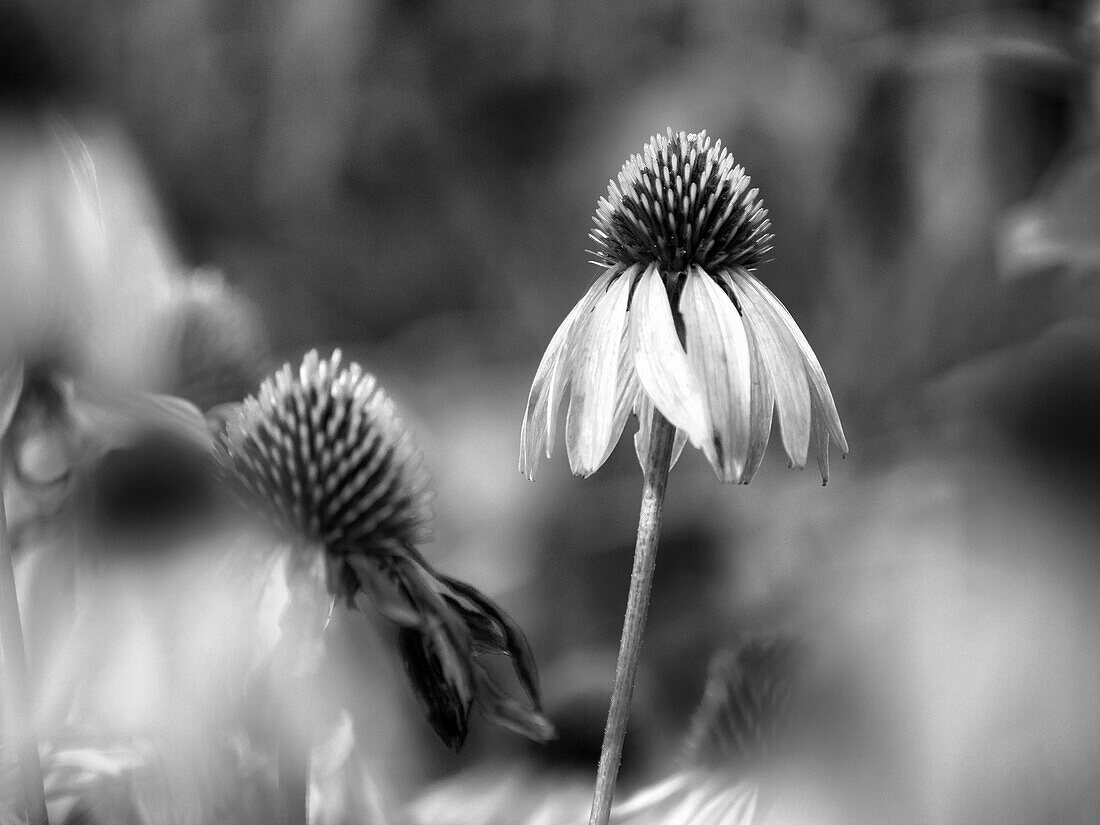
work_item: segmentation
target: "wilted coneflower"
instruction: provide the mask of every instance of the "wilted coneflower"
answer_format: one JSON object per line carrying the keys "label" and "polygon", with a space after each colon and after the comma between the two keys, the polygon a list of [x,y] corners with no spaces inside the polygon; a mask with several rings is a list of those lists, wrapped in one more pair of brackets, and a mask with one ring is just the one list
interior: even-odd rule
{"label": "wilted coneflower", "polygon": [[[466,739],[469,714],[475,702],[489,719],[535,739],[549,738],[553,729],[539,711],[540,697],[534,661],[522,631],[501,609],[475,588],[434,571],[417,549],[429,520],[427,477],[421,458],[375,378],[355,364],[343,367],[339,350],[323,361],[314,350],[305,357],[296,375],[288,365],[263,383],[257,396],[247,399],[228,423],[219,445],[220,458],[234,484],[275,521],[294,546],[287,579],[320,566],[326,592],[353,608],[365,594],[377,610],[399,626],[398,642],[409,678],[437,734],[450,747],[459,750]],[[510,655],[530,706],[509,696],[477,660],[484,653]],[[324,630],[324,617],[311,627],[314,634]],[[290,581],[291,602],[295,597],[295,581]]]}
{"label": "wilted coneflower", "polygon": [[847,445],[829,387],[816,356],[786,309],[750,272],[771,249],[770,220],[748,177],[725,148],[705,135],[668,131],[627,161],[598,204],[594,232],[596,265],[606,268],[556,331],[538,368],[529,396],[521,436],[520,470],[533,479],[542,451],[550,456],[557,433],[562,396],[569,393],[564,435],[571,468],[576,475],[589,476],[607,461],[632,411],[640,422],[635,444],[645,478],[634,569],[591,822],[605,824],[609,815],[647,607],[668,471],[686,441],[701,449],[721,481],[749,483],[760,466],[775,415],[790,464],[804,466],[812,439],[823,482],[828,480],[828,447],[834,439],[846,453]]}

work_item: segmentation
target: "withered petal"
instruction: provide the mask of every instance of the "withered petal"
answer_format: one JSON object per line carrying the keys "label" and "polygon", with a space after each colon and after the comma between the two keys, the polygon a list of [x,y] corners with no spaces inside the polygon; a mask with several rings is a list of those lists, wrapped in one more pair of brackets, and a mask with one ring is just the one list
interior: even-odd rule
{"label": "withered petal", "polygon": [[411,627],[401,627],[398,631],[397,642],[408,678],[426,713],[428,721],[445,745],[457,752],[461,750],[467,737],[469,715],[474,700],[473,677],[468,657],[451,646],[445,634],[426,632]]}
{"label": "withered petal", "polygon": [[479,667],[476,676],[478,683],[477,703],[480,710],[489,720],[535,741],[544,742],[557,736],[553,724],[536,708],[530,707],[507,695],[484,669]]}
{"label": "withered petal", "polygon": [[[443,575],[437,574],[438,579],[472,604],[474,608],[463,612],[467,619],[467,624],[475,643],[485,642],[488,652],[510,655],[517,673],[523,688],[537,708],[541,707],[541,694],[535,659],[527,639],[521,628],[497,605],[489,597],[467,584]],[[474,622],[469,621],[476,616]]]}
{"label": "withered petal", "polygon": [[408,627],[419,627],[423,625],[424,619],[408,591],[399,584],[399,578],[394,576],[388,569],[388,561],[352,554],[347,557],[346,563],[355,571],[360,589],[369,599],[378,612],[395,623]]}

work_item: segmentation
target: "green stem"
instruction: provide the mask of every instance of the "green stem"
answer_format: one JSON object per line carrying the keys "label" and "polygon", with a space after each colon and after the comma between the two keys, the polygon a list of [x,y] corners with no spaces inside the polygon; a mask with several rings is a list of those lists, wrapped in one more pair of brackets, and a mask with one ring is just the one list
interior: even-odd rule
{"label": "green stem", "polygon": [[9,686],[9,709],[27,810],[27,825],[49,825],[37,737],[34,731],[30,685],[20,617],[11,548],[3,497],[0,492],[0,647],[3,653],[4,683]]}
{"label": "green stem", "polygon": [[663,502],[667,485],[675,428],[655,409],[648,451],[633,568],[608,718],[600,758],[594,797],[588,825],[608,825],[621,757],[648,609],[661,522]]}

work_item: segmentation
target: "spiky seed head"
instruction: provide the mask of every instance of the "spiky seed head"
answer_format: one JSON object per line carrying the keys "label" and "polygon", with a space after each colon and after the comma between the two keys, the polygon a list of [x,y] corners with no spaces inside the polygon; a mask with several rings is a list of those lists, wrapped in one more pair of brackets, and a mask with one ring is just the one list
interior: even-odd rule
{"label": "spiky seed head", "polygon": [[342,367],[340,350],[324,361],[313,351],[306,355],[296,375],[288,364],[262,383],[258,395],[247,398],[227,425],[220,441],[219,458],[233,481],[296,538],[318,543],[331,553],[371,553],[407,547],[424,538],[424,527],[429,519],[427,477],[421,458],[394,412],[392,403],[372,376],[355,363]]}
{"label": "spiky seed head", "polygon": [[595,263],[605,266],[657,263],[664,273],[680,272],[693,263],[711,272],[715,266],[752,268],[771,248],[770,221],[757,189],[749,189],[750,179],[718,140],[712,144],[706,133],[673,133],[670,128],[666,136],[656,135],[624,164],[616,182],[610,180],[607,197],[599,199],[591,236],[597,245]]}

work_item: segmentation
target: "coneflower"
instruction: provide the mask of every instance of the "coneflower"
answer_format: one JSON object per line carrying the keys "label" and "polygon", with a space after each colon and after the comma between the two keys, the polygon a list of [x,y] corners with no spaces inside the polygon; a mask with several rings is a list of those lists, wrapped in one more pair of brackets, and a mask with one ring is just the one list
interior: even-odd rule
{"label": "coneflower", "polygon": [[828,481],[828,444],[834,439],[846,453],[847,445],[831,393],[816,356],[786,309],[751,272],[771,249],[770,220],[747,175],[725,148],[705,135],[667,132],[628,160],[597,205],[594,262],[605,269],[559,327],[542,358],[530,392],[521,434],[520,470],[533,479],[542,452],[549,457],[556,440],[562,397],[568,395],[564,440],[572,471],[586,477],[606,462],[632,412],[640,422],[635,444],[645,480],[631,588],[591,822],[603,825],[608,819],[647,608],[668,471],[687,441],[701,450],[722,482],[750,482],[762,462],[775,415],[790,464],[803,467],[812,441],[823,481]]}
{"label": "coneflower", "polygon": [[[428,477],[419,454],[375,378],[354,363],[343,368],[339,350],[325,361],[314,351],[307,355],[296,373],[287,365],[263,383],[257,396],[248,398],[230,419],[217,447],[221,462],[237,491],[267,514],[294,546],[289,567],[291,601],[287,611],[298,611],[310,634],[323,632],[326,612],[295,605],[294,577],[307,578],[318,569],[329,597],[355,607],[365,599],[399,627],[398,642],[408,675],[435,731],[448,746],[460,750],[466,738],[470,711],[475,703],[489,719],[538,740],[552,736],[552,727],[539,711],[540,697],[534,661],[522,631],[499,607],[473,587],[434,571],[416,547],[425,537],[429,515]],[[509,655],[530,704],[508,696],[477,660],[483,653]]]}
{"label": "coneflower", "polygon": [[804,466],[812,437],[823,480],[828,480],[828,444],[834,439],[846,453],[847,444],[825,376],[809,344],[783,305],[751,272],[772,248],[768,214],[749,178],[719,141],[713,145],[705,133],[655,136],[640,155],[631,156],[598,204],[592,236],[597,246],[595,263],[606,268],[554,334],[531,387],[521,440],[520,469],[533,479],[542,451],[550,458],[558,428],[561,397],[569,393],[565,443],[572,471],[585,477],[599,468],[611,453],[632,411],[641,424],[635,443],[643,466],[656,411],[677,428],[677,454],[687,440],[703,451],[722,482],[750,482],[759,467],[769,439],[773,413],[778,417],[783,445],[792,466]]}

